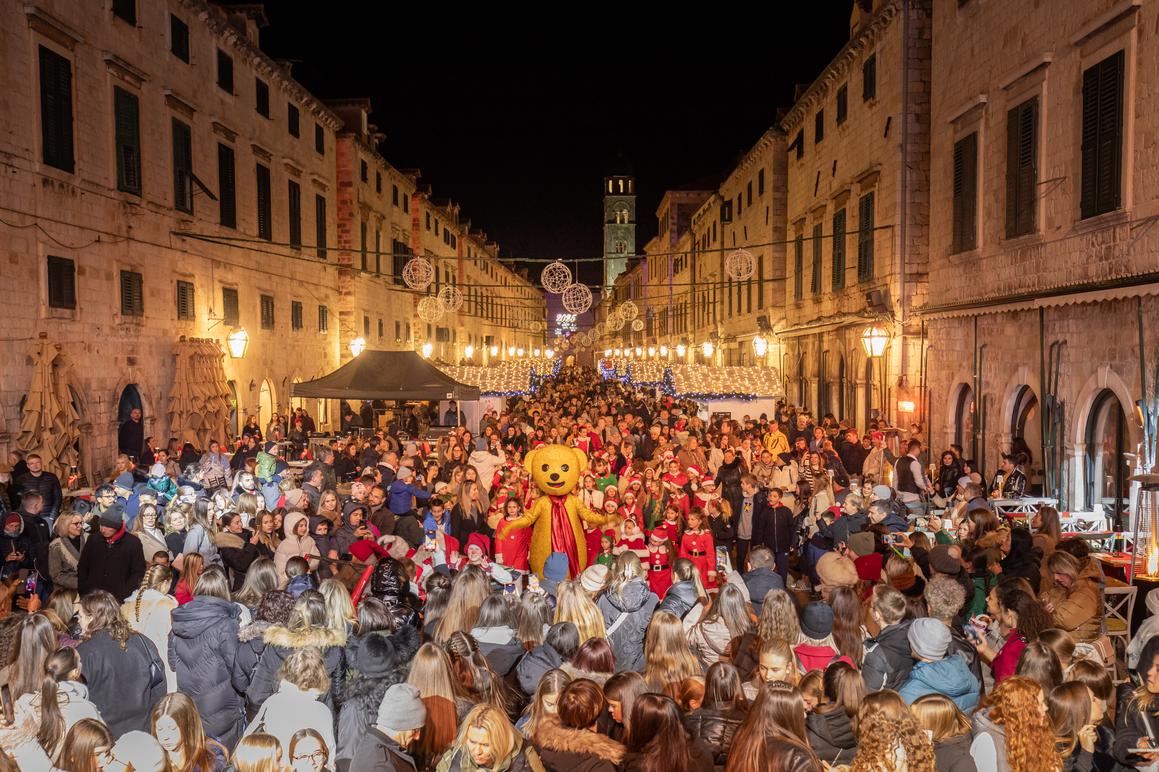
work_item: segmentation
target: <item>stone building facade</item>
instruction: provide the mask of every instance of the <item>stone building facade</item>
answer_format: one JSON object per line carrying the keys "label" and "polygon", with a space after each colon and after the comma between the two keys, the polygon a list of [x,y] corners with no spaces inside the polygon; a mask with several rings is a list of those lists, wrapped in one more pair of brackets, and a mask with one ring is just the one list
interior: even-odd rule
{"label": "stone building facade", "polygon": [[[271,414],[291,407],[291,385],[329,372],[349,356],[349,342],[359,331],[373,348],[417,348],[423,341],[413,314],[413,293],[400,290],[388,259],[379,277],[361,267],[360,221],[381,240],[376,252],[391,256],[394,242],[415,246],[420,207],[429,206],[414,175],[395,170],[376,153],[373,127],[341,118],[351,105],[327,106],[294,80],[287,65],[273,61],[260,50],[261,6],[226,8],[200,0],[140,0],[110,4],[39,0],[0,6],[0,91],[5,94],[0,128],[0,295],[7,333],[0,342],[0,452],[14,447],[32,374],[28,346],[42,336],[57,346],[72,369],[72,403],[79,416],[81,462],[89,480],[108,470],[116,454],[116,428],[131,404],[143,408],[147,434],[161,445],[172,432],[167,413],[177,347],[181,338],[216,340],[224,352],[227,335],[244,328],[250,340],[244,357],[223,359],[234,410],[231,431],[255,414],[264,426]],[[533,340],[528,325],[543,314],[543,298],[498,259],[498,250],[458,224],[456,207],[452,225],[459,248],[477,251],[476,264],[518,288],[504,298],[509,337]],[[441,241],[428,247],[460,271],[461,252]],[[333,406],[306,401],[324,426],[338,421]],[[481,329],[463,309],[458,325]],[[397,185],[400,205],[394,208],[391,195]],[[369,165],[364,180],[356,157]]]}
{"label": "stone building facade", "polygon": [[1151,226],[1159,208],[1159,163],[1153,151],[1158,109],[1153,98],[1159,80],[1159,45],[1151,33],[1159,23],[1159,3],[1124,0],[1070,0],[1011,9],[996,3],[935,0],[934,19],[929,300],[920,312],[929,332],[930,443],[938,448],[957,442],[990,476],[1003,452],[1022,438],[1032,453],[1032,481],[1076,511],[1122,511],[1141,434],[1133,403],[1142,397],[1140,366],[1154,373],[1159,310],[1156,259],[1159,237]]}
{"label": "stone building facade", "polygon": [[[799,98],[780,124],[787,140],[787,249],[785,257],[784,322],[776,328],[783,350],[780,364],[789,400],[820,416],[829,413],[863,427],[878,415],[902,427],[919,418],[911,392],[920,389],[921,327],[907,310],[925,302],[928,270],[930,68],[931,6],[929,0],[887,0],[854,4],[850,41]],[[868,358],[860,341],[864,330],[877,323],[892,339],[882,358]]]}

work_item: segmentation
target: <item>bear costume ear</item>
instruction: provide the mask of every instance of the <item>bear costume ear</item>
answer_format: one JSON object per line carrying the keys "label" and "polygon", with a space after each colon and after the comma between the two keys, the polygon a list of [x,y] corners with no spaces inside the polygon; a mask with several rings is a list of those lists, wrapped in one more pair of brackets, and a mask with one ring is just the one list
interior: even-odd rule
{"label": "bear costume ear", "polygon": [[575,457],[578,468],[580,474],[587,470],[588,466],[588,456],[581,448],[571,448],[570,449]]}
{"label": "bear costume ear", "polygon": [[532,474],[534,459],[538,452],[538,449],[532,449],[527,452],[524,457],[523,462],[524,469],[529,475]]}

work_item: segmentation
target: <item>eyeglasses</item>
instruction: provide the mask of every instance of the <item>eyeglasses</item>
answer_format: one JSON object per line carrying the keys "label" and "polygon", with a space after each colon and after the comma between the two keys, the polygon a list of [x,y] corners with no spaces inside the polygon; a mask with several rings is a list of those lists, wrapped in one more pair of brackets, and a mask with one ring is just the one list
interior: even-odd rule
{"label": "eyeglasses", "polygon": [[319,749],[309,754],[296,754],[291,757],[293,762],[308,760],[315,764],[321,764],[325,762],[327,754],[324,750]]}

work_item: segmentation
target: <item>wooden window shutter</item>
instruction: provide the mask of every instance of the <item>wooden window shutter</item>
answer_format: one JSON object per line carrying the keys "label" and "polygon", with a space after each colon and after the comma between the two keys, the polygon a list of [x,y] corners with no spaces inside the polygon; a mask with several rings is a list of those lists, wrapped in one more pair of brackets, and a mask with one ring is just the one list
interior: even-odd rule
{"label": "wooden window shutter", "polygon": [[190,321],[195,319],[195,288],[193,283],[188,281],[178,280],[176,283],[176,311],[178,320]]}
{"label": "wooden window shutter", "polygon": [[236,187],[235,154],[231,147],[218,143],[218,194],[220,218],[220,224],[226,227],[237,228],[236,207]]}
{"label": "wooden window shutter", "polygon": [[75,262],[71,259],[49,255],[47,259],[47,277],[49,306],[55,308],[76,309]]}
{"label": "wooden window shutter", "polygon": [[1036,226],[1036,217],[1037,149],[1036,145],[1038,101],[1036,97],[1008,111],[1007,122],[1006,217],[1006,236],[1010,238],[1032,233]]}
{"label": "wooden window shutter", "polygon": [[977,133],[972,133],[955,143],[953,159],[953,209],[952,252],[973,250],[976,246],[977,170]]}
{"label": "wooden window shutter", "polygon": [[327,202],[325,197],[320,194],[316,194],[315,199],[315,207],[316,231],[315,235],[316,243],[316,253],[318,258],[325,260],[327,257]]}
{"label": "wooden window shutter", "polygon": [[1124,51],[1119,51],[1083,72],[1081,215],[1085,218],[1115,210],[1120,206],[1121,194],[1123,121],[1122,114],[1124,63]]}
{"label": "wooden window shutter", "polygon": [[120,281],[121,306],[120,310],[121,316],[143,316],[143,276],[138,272],[122,270],[119,275]]}
{"label": "wooden window shutter", "polygon": [[832,265],[831,269],[832,289],[836,291],[845,287],[846,226],[846,210],[843,208],[834,213],[832,224]]}
{"label": "wooden window shutter", "polygon": [[874,276],[874,195],[872,191],[859,199],[859,232],[858,255],[858,279],[860,283],[872,280]]}
{"label": "wooden window shutter", "polygon": [[291,247],[300,250],[302,241],[301,216],[301,189],[297,182],[290,180],[288,184],[288,197],[289,239]]}
{"label": "wooden window shutter", "polygon": [[267,240],[272,240],[271,207],[271,182],[270,169],[262,164],[256,164],[258,237]]}
{"label": "wooden window shutter", "polygon": [[119,190],[139,195],[141,194],[141,168],[139,118],[139,101],[136,96],[120,88],[114,88],[114,104],[117,168],[117,182]]}
{"label": "wooden window shutter", "polygon": [[238,292],[236,288],[222,287],[222,308],[223,322],[228,325],[236,327],[239,323],[239,305]]}
{"label": "wooden window shutter", "polygon": [[803,300],[803,236],[797,236],[794,243],[794,300]]}
{"label": "wooden window shutter", "polygon": [[174,205],[176,209],[189,213],[193,213],[192,184],[192,172],[191,131],[188,125],[176,119],[172,119],[174,191]]}
{"label": "wooden window shutter", "polygon": [[819,223],[814,225],[812,236],[812,247],[813,257],[811,283],[811,292],[815,295],[820,293],[821,289],[822,265],[823,259],[822,236],[823,226]]}
{"label": "wooden window shutter", "polygon": [[40,72],[42,147],[44,163],[71,173],[75,167],[73,136],[72,77],[70,61],[41,45],[39,49],[39,68]]}

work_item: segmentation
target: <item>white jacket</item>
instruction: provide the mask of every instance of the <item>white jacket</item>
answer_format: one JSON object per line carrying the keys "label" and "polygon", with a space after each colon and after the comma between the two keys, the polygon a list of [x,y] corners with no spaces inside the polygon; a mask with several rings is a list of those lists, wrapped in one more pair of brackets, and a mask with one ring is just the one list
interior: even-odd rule
{"label": "white jacket", "polygon": [[1145,620],[1132,638],[1126,650],[1128,663],[1128,669],[1137,670],[1139,665],[1139,659],[1146,644],[1151,638],[1159,634],[1159,587],[1149,591],[1145,597],[1145,603],[1150,614]]}
{"label": "white jacket", "polygon": [[290,740],[298,730],[308,728],[316,729],[333,755],[333,750],[337,747],[333,731],[333,714],[325,704],[319,701],[320,693],[316,691],[303,691],[290,682],[282,680],[277,691],[263,703],[252,721],[246,728],[243,736],[263,732],[277,737],[284,751],[284,759],[289,755]]}
{"label": "white jacket", "polygon": [[[73,725],[83,719],[90,718],[100,721],[101,717],[97,708],[88,698],[88,687],[78,682],[66,681],[57,683],[57,702],[64,721],[64,729],[55,747],[50,749],[45,749],[49,756],[55,759],[63,746],[66,735]],[[25,711],[36,716],[36,726],[40,724],[41,706],[41,694],[38,692],[22,694],[16,701],[16,709],[18,713]]]}
{"label": "white jacket", "polygon": [[[294,557],[304,557],[308,555],[318,556],[318,547],[308,531],[306,536],[300,538],[294,535],[294,530],[299,522],[305,519],[308,523],[308,517],[300,512],[291,512],[284,517],[284,531],[289,535],[280,542],[275,552],[274,561],[280,580],[285,581],[287,577],[285,570],[288,560]],[[308,561],[311,570],[316,570],[319,562],[316,558]]]}
{"label": "white jacket", "polygon": [[140,610],[140,618],[137,617],[137,600],[140,590],[134,591],[122,605],[122,614],[133,630],[142,634],[154,643],[165,669],[167,689],[168,694],[177,691],[176,674],[170,667],[167,654],[171,627],[171,613],[179,605],[175,598],[152,589],[146,589],[141,597]]}

